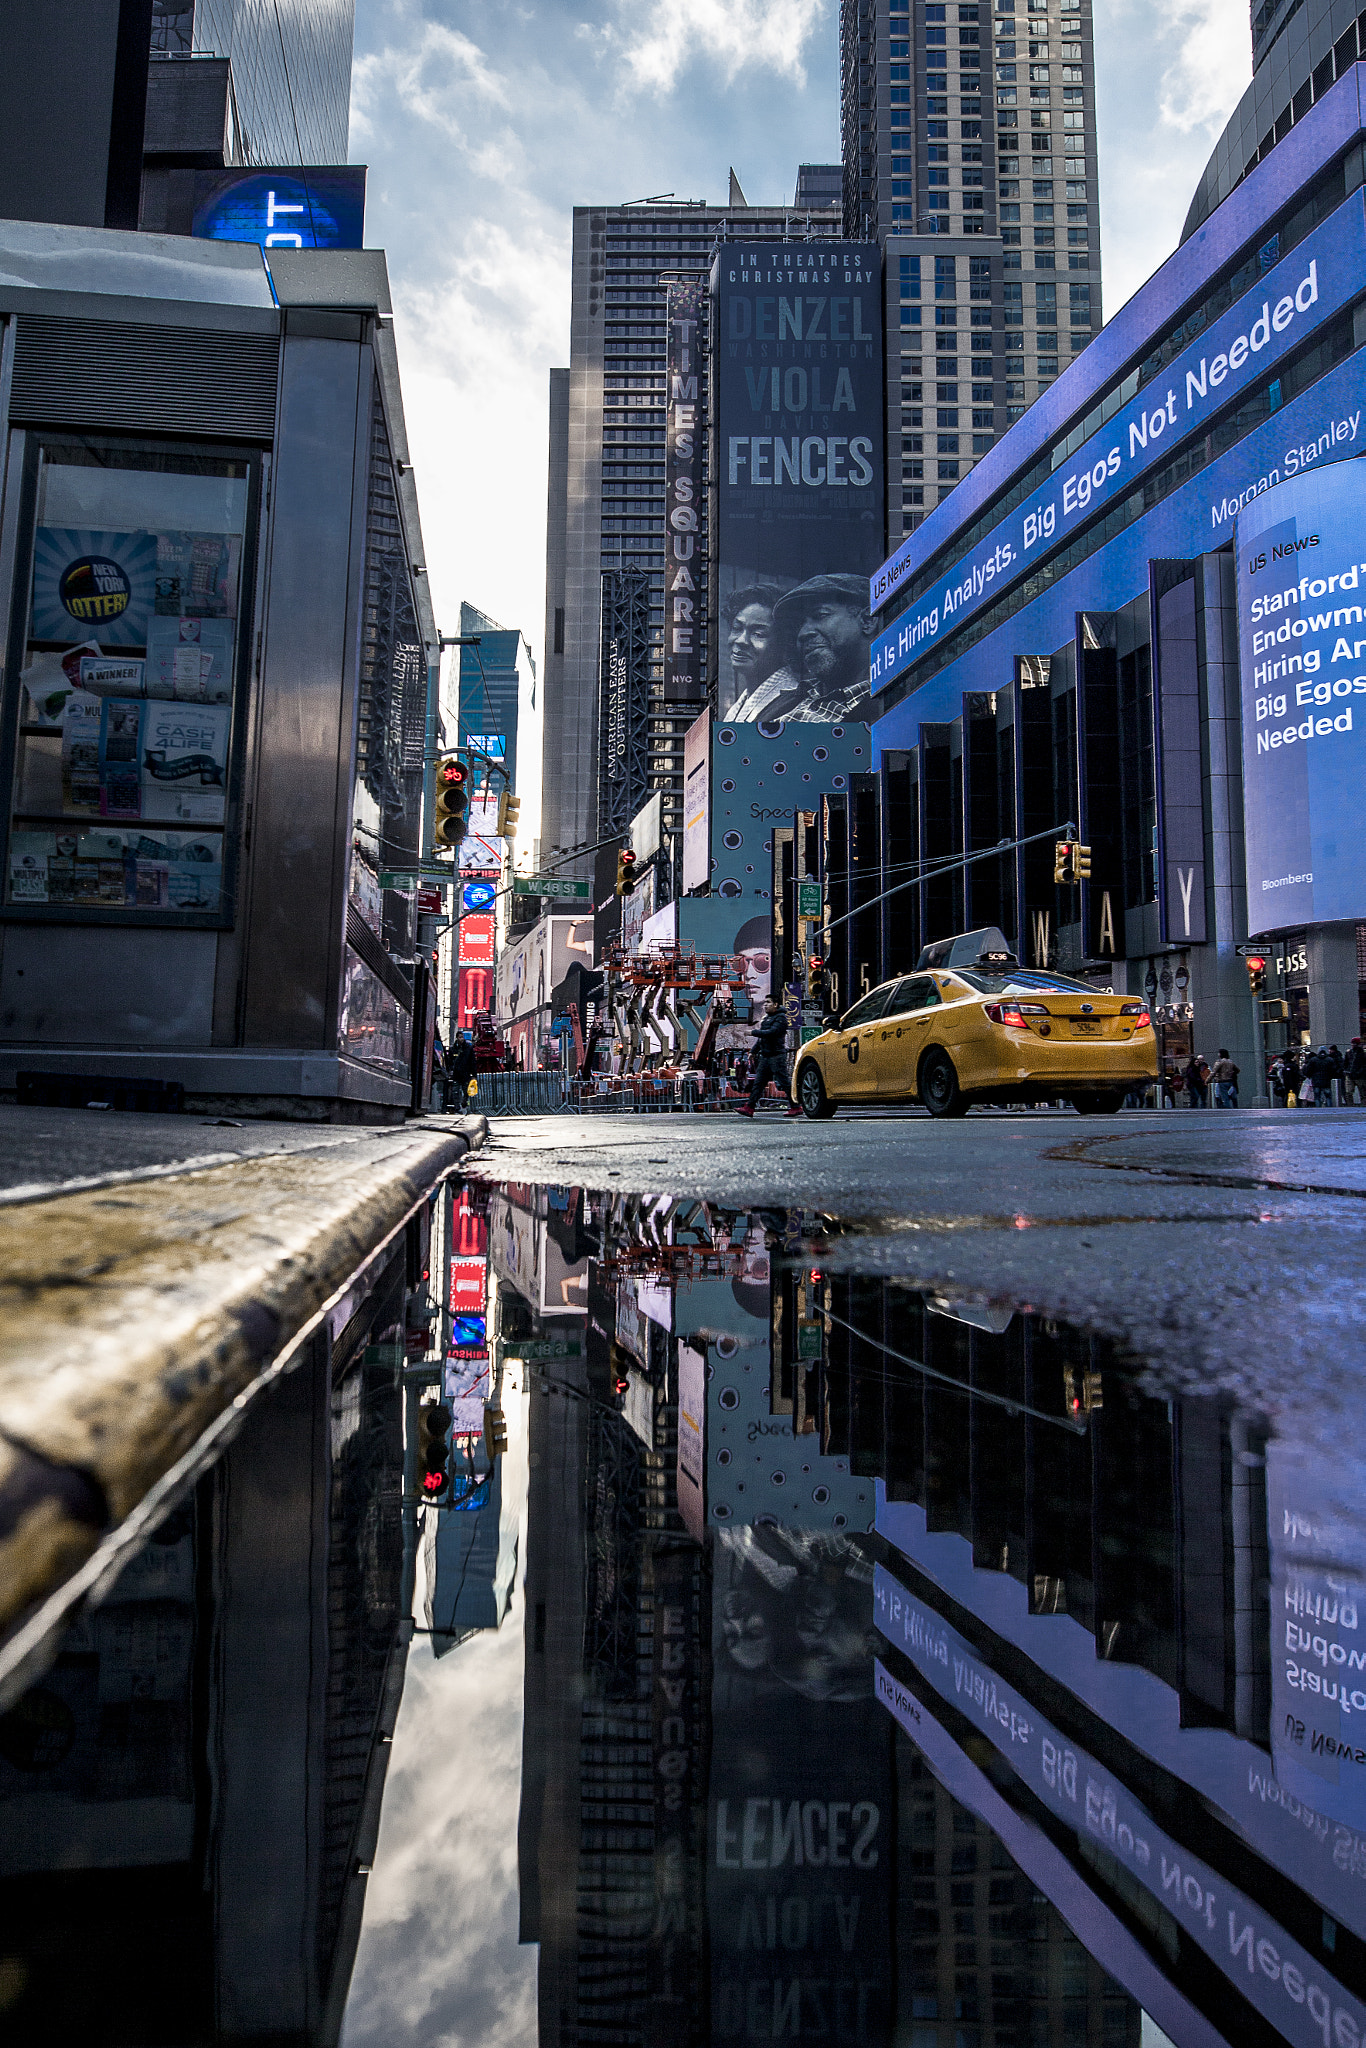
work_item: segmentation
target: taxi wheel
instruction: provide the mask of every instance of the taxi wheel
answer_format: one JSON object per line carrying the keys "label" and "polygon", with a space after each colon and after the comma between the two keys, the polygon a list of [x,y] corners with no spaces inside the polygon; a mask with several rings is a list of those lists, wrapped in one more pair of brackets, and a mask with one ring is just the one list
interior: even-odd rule
{"label": "taxi wheel", "polygon": [[969,1105],[959,1086],[957,1075],[949,1055],[940,1047],[931,1047],[924,1056],[919,1071],[919,1099],[935,1118],[959,1117],[965,1115]]}
{"label": "taxi wheel", "polygon": [[1079,1094],[1071,1098],[1073,1107],[1081,1114],[1115,1114],[1122,1108],[1124,1100],[1124,1090],[1106,1090],[1090,1094]]}
{"label": "taxi wheel", "polygon": [[812,1120],[824,1120],[833,1116],[837,1105],[827,1095],[820,1071],[813,1062],[808,1061],[800,1068],[797,1084],[797,1094],[800,1105],[807,1117]]}

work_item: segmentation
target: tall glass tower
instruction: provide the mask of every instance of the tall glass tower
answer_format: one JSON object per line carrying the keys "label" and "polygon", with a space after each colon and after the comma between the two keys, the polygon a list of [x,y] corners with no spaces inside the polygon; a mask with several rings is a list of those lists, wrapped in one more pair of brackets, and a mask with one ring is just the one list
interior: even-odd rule
{"label": "tall glass tower", "polygon": [[1089,0],[841,0],[841,76],[845,233],[882,242],[886,257],[888,547],[892,547],[961,481],[996,438],[1054,379],[1102,323],[1092,18]]}

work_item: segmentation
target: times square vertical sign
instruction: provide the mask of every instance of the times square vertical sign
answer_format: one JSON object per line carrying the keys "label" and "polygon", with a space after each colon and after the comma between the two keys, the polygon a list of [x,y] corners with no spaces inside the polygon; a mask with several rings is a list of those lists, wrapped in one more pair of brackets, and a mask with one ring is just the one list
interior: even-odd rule
{"label": "times square vertical sign", "polygon": [[701,581],[701,515],[703,492],[700,365],[704,287],[700,280],[669,282],[667,289],[666,542],[663,696],[670,703],[699,703],[706,697],[704,615]]}

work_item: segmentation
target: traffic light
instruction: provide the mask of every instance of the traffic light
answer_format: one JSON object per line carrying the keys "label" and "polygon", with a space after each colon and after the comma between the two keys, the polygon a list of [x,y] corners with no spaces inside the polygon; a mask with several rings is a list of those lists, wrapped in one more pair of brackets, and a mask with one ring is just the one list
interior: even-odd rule
{"label": "traffic light", "polygon": [[819,1004],[823,1000],[825,963],[823,956],[813,955],[809,957],[808,970],[808,990],[809,1000],[814,1004]]}
{"label": "traffic light", "polygon": [[1265,975],[1266,961],[1263,956],[1248,955],[1245,959],[1249,982],[1250,993],[1254,996],[1260,996],[1265,988]]}
{"label": "traffic light", "polygon": [[1091,876],[1091,849],[1089,845],[1067,841],[1055,842],[1054,883],[1059,884],[1077,883]]}
{"label": "traffic light", "polygon": [[446,756],[438,762],[436,772],[436,813],[434,829],[434,841],[437,846],[457,847],[468,831],[471,776],[468,764],[458,756]]}
{"label": "traffic light", "polygon": [[508,1436],[506,1422],[503,1412],[496,1404],[488,1403],[484,1410],[484,1442],[486,1454],[490,1460],[508,1451]]}
{"label": "traffic light", "polygon": [[615,892],[618,898],[624,897],[634,887],[635,877],[636,855],[630,848],[619,850],[617,861],[617,874]]}
{"label": "traffic light", "polygon": [[449,1491],[451,1483],[448,1436],[453,1420],[451,1410],[441,1402],[424,1404],[419,1410],[419,1439],[418,1484],[420,1494],[425,1501],[440,1505]]}
{"label": "traffic light", "polygon": [[511,839],[516,836],[517,821],[521,807],[519,798],[509,790],[505,790],[499,798],[497,815],[496,836],[501,836]]}

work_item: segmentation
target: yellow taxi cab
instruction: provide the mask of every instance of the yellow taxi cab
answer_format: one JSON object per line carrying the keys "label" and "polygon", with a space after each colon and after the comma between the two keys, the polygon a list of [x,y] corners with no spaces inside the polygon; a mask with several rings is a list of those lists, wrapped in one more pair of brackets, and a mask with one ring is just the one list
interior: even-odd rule
{"label": "yellow taxi cab", "polygon": [[882,984],[857,1001],[834,1026],[801,1047],[794,1068],[792,1094],[810,1119],[826,1118],[843,1105],[920,1102],[935,1117],[961,1116],[975,1103],[1016,1103],[1063,1098],[1083,1113],[1114,1113],[1129,1092],[1156,1081],[1156,1041],[1146,1000],[1108,992],[1058,972],[1019,968],[1001,933],[988,929],[925,947],[916,971]]}

